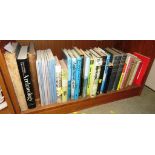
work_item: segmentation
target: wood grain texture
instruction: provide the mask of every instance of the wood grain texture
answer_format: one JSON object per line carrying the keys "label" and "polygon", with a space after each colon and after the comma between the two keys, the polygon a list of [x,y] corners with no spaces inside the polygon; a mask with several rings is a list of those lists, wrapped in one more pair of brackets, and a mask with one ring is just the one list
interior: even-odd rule
{"label": "wood grain texture", "polygon": [[137,87],[133,86],[135,87],[131,87],[115,92],[111,92],[106,94],[102,94],[92,98],[88,97],[83,99],[83,98],[76,101],[71,101],[62,104],[58,103],[51,105],[37,107],[36,109],[31,109],[24,112],[22,113],[27,114],[62,114],[69,113],[81,110],[87,108],[103,104],[122,99],[134,96],[138,96],[142,88],[141,87]]}

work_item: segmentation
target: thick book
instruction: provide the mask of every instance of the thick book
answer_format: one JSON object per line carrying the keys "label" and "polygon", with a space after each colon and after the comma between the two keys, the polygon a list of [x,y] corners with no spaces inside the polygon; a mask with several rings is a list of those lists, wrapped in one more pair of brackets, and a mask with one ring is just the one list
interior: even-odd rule
{"label": "thick book", "polygon": [[90,96],[91,88],[91,87],[93,83],[93,75],[94,63],[94,59],[91,53],[89,52],[91,51],[86,50],[86,53],[89,57],[90,61],[89,74],[88,78],[87,91],[87,96]]}
{"label": "thick book", "polygon": [[34,92],[35,101],[38,106],[40,103],[40,98],[39,89],[38,80],[36,66],[36,52],[34,46],[33,42],[32,44],[31,42],[28,49],[28,59],[30,68],[30,72],[31,76],[32,84]]}
{"label": "thick book", "polygon": [[121,74],[123,70],[124,65],[126,60],[127,54],[122,51],[118,50],[114,48],[111,49],[115,50],[118,54],[119,52],[121,56],[120,64],[119,65],[118,72],[117,72],[113,87],[113,90],[117,90],[117,88],[121,75]]}
{"label": "thick book", "polygon": [[131,66],[134,60],[132,56],[131,57],[130,53],[127,53],[127,57],[125,62],[121,76],[118,84],[117,90],[121,89],[125,87],[125,84],[130,72]]}
{"label": "thick book", "polygon": [[136,52],[133,53],[133,54],[138,57],[141,61],[141,65],[139,69],[138,69],[134,80],[134,84],[138,86],[141,86],[143,81],[143,79],[147,70],[150,63],[150,58],[141,54],[140,54]]}
{"label": "thick book", "polygon": [[100,73],[98,83],[97,92],[96,93],[97,95],[101,93],[100,92],[101,88],[104,75],[105,67],[106,67],[106,63],[107,55],[104,53],[99,50],[101,49],[95,48],[94,47],[94,51],[100,55],[102,59],[102,64]]}
{"label": "thick book", "polygon": [[62,102],[67,102],[67,98],[68,86],[68,69],[66,64],[64,60],[60,60],[61,67],[62,71],[61,76],[62,74]]}
{"label": "thick book", "polygon": [[63,57],[67,66],[68,70],[68,101],[71,97],[71,73],[72,63],[71,58],[68,53],[67,51],[69,50],[66,49],[61,50],[63,51]]}
{"label": "thick book", "polygon": [[93,56],[94,60],[94,72],[92,76],[93,76],[93,84],[91,90],[90,96],[96,96],[98,85],[99,78],[101,70],[102,62],[102,57],[95,52],[95,51],[91,49],[89,50]]}
{"label": "thick book", "polygon": [[34,95],[32,83],[31,78],[29,65],[28,58],[28,46],[22,46],[18,54],[17,55],[17,62],[20,75],[22,82],[22,83],[24,90],[25,95],[27,103],[29,109],[37,107],[36,106]]}
{"label": "thick book", "polygon": [[141,60],[137,58],[137,57],[133,55],[134,60],[134,64],[133,64],[129,75],[126,83],[126,87],[129,86],[131,86],[133,83],[133,81],[139,66],[141,64]]}
{"label": "thick book", "polygon": [[61,103],[62,95],[62,77],[61,73],[62,71],[60,63],[57,57],[58,56],[55,56],[56,64],[55,68],[56,76],[56,83],[57,97],[57,103]]}
{"label": "thick book", "polygon": [[4,56],[7,66],[9,73],[13,86],[18,102],[20,107],[21,111],[24,111],[28,109],[28,108],[24,92],[22,84],[21,79],[19,72],[17,63],[16,58],[16,51],[17,53],[19,49],[20,51],[20,45],[17,43],[12,43],[12,45],[14,49],[12,53],[11,53],[7,51],[5,52]]}
{"label": "thick book", "polygon": [[82,59],[75,50],[71,50],[71,51],[76,59],[77,64],[76,67],[76,78],[75,82],[76,80],[75,84],[75,88],[74,99],[77,100],[79,96],[80,92],[80,88],[81,78],[81,71]]}
{"label": "thick book", "polygon": [[81,71],[81,75],[80,73],[81,80],[80,78],[80,83],[79,96],[82,96],[82,91],[84,91],[80,88],[83,88],[84,80],[84,74],[82,70],[83,70],[84,64],[84,54],[83,50],[76,47],[74,47],[74,49],[78,54],[81,58],[81,69],[80,67]]}
{"label": "thick book", "polygon": [[72,62],[71,69],[71,99],[75,100],[74,99],[75,93],[76,77],[76,70],[77,62],[76,58],[71,51],[72,50],[69,50],[67,51],[71,59],[71,64]]}
{"label": "thick book", "polygon": [[111,74],[109,78],[107,86],[107,90],[105,91],[112,91],[113,89],[114,84],[118,70],[121,58],[121,55],[113,50],[109,48],[104,49],[111,55],[112,59],[112,61],[111,62],[113,67],[112,68]]}

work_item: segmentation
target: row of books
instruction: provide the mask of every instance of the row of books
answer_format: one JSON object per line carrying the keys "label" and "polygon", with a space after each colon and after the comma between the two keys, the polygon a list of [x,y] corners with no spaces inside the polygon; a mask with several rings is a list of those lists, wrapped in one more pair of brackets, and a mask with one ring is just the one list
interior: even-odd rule
{"label": "row of books", "polygon": [[4,55],[8,69],[15,91],[20,107],[22,111],[26,110],[29,108],[35,108],[37,104],[46,105],[56,103],[66,102],[71,99],[72,100],[76,100],[80,97],[93,96],[100,94],[118,90],[128,87],[132,85],[141,85],[143,78],[148,66],[149,62],[149,58],[137,53],[125,53],[121,51],[114,48],[107,48],[103,49],[98,47],[91,49],[87,50],[83,50],[76,47],[72,49],[62,49],[63,59],[59,60],[57,56],[54,56],[51,49],[41,50],[36,51],[33,44],[31,43],[27,46],[22,46],[18,43],[10,43],[5,46],[6,51]]}
{"label": "row of books", "polygon": [[0,110],[1,110],[7,107],[7,102],[5,101],[4,94],[3,96],[1,85],[0,88]]}

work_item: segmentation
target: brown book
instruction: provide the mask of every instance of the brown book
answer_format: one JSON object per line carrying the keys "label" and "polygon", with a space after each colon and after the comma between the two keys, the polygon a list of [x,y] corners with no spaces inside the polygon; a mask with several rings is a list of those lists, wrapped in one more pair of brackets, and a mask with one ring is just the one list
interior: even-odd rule
{"label": "brown book", "polygon": [[34,93],[35,99],[36,104],[39,105],[40,103],[40,96],[39,89],[38,80],[36,66],[36,52],[34,46],[33,42],[32,44],[31,42],[29,46],[28,57],[30,69],[31,79]]}
{"label": "brown book", "polygon": [[8,69],[11,79],[11,80],[13,84],[14,90],[19,104],[21,111],[24,111],[28,109],[28,108],[24,92],[20,76],[17,63],[16,59],[16,55],[15,51],[17,50],[17,46],[19,45],[15,44],[14,43],[13,47],[14,45],[16,50],[11,53],[7,52],[6,51],[4,55],[5,59]]}

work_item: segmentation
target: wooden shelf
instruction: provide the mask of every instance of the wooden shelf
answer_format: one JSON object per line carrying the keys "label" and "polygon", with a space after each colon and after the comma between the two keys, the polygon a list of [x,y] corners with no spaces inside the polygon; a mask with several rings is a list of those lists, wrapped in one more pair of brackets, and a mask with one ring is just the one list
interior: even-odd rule
{"label": "wooden shelf", "polygon": [[87,108],[103,104],[114,101],[122,99],[131,97],[140,95],[140,94],[142,87],[133,86],[131,87],[117,91],[104,94],[101,94],[95,97],[92,97],[82,98],[78,100],[74,101],[69,101],[66,103],[57,103],[49,105],[36,107],[35,109],[30,109],[24,112],[21,113],[24,114],[50,114],[54,113],[56,114],[60,113],[62,114],[69,113],[81,110]]}

